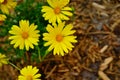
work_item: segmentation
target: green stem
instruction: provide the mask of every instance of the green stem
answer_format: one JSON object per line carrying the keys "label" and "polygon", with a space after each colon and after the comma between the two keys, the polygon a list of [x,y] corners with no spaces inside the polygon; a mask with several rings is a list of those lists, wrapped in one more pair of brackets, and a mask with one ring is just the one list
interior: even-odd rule
{"label": "green stem", "polygon": [[8,62],[11,66],[15,67],[17,70],[21,70],[21,69],[12,63],[10,62]]}
{"label": "green stem", "polygon": [[44,57],[43,55],[42,60],[44,60],[44,58],[48,55],[49,51],[46,51]]}
{"label": "green stem", "polygon": [[42,61],[41,52],[40,54],[40,49],[37,45],[38,53],[38,54],[40,62]]}

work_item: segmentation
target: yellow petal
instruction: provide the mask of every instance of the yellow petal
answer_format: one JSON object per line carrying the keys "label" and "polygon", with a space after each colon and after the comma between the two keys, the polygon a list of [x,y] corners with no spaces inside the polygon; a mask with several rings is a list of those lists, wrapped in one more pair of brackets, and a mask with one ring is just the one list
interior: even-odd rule
{"label": "yellow petal", "polygon": [[17,2],[15,2],[11,1],[10,6],[13,8],[15,8],[17,4]]}
{"label": "yellow petal", "polygon": [[68,53],[68,50],[65,44],[63,43],[61,43],[61,45],[62,49],[66,52],[64,53]]}
{"label": "yellow petal", "polygon": [[42,6],[42,10],[40,11],[45,12],[53,11],[53,8],[52,8],[48,6]]}
{"label": "yellow petal", "polygon": [[56,15],[55,15],[49,19],[49,23],[52,23],[53,26],[55,24],[57,19]]}
{"label": "yellow petal", "polygon": [[48,32],[52,32],[54,29],[49,23],[46,28],[46,29]]}
{"label": "yellow petal", "polygon": [[58,24],[58,30],[61,32],[63,29],[65,25],[65,22],[62,22]]}
{"label": "yellow petal", "polygon": [[67,24],[69,25],[65,25],[67,26],[63,29],[62,34],[64,34],[64,36],[70,35],[76,32],[74,31],[76,30],[72,30],[73,26],[72,24]]}
{"label": "yellow petal", "polygon": [[38,45],[38,43],[39,39],[34,38],[30,37],[28,39],[32,44],[37,45]]}
{"label": "yellow petal", "polygon": [[48,51],[50,51],[55,48],[56,43],[53,43],[48,49]]}
{"label": "yellow petal", "polygon": [[53,53],[54,55],[58,54],[58,56],[60,51],[59,50],[59,45],[57,43],[54,48]]}
{"label": "yellow petal", "polygon": [[36,78],[40,78],[41,74],[36,74],[34,77],[35,80],[41,80]]}
{"label": "yellow petal", "polygon": [[64,52],[61,45],[59,47],[60,54],[63,56],[64,56]]}
{"label": "yellow petal", "polygon": [[73,9],[69,7],[65,7],[61,9],[67,11],[65,10],[70,11]]}
{"label": "yellow petal", "polygon": [[61,19],[64,20],[69,20],[69,17],[65,16],[64,14],[60,14]]}
{"label": "yellow petal", "polygon": [[9,39],[18,39],[18,40],[23,37],[20,36],[18,35],[16,36],[10,36]]}
{"label": "yellow petal", "polygon": [[55,1],[51,0],[47,0],[48,4],[53,8],[55,7],[54,4]]}
{"label": "yellow petal", "polygon": [[29,28],[29,21],[27,20],[23,20],[19,21],[19,23],[20,27],[23,31],[28,32]]}
{"label": "yellow petal", "polygon": [[25,47],[28,52],[29,48],[30,45],[28,40],[25,40]]}
{"label": "yellow petal", "polygon": [[21,45],[22,41],[21,43],[21,39],[18,39],[15,43],[14,48],[16,48]]}
{"label": "yellow petal", "polygon": [[51,40],[47,42],[43,45],[46,46],[50,45],[54,42]]}
{"label": "yellow petal", "polygon": [[25,43],[23,39],[21,39],[21,43],[19,47],[20,49],[24,49],[24,47]]}
{"label": "yellow petal", "polygon": [[[45,18],[45,20],[48,20],[50,19],[53,18],[54,14],[52,14],[52,12],[48,12],[43,14],[43,17]],[[51,13],[51,14],[50,14]]]}
{"label": "yellow petal", "polygon": [[22,31],[21,30],[17,25],[13,25],[12,28],[13,29],[8,32],[11,34],[21,34]]}
{"label": "yellow petal", "polygon": [[71,12],[67,11],[62,11],[60,12],[68,16],[72,16],[73,14]]}
{"label": "yellow petal", "polygon": [[59,6],[62,8],[66,6],[69,2],[71,0],[59,0]]}
{"label": "yellow petal", "polygon": [[33,25],[35,24],[33,22],[30,26],[29,31],[35,31],[33,30],[37,29],[37,25]]}
{"label": "yellow petal", "polygon": [[75,36],[67,36],[63,38],[69,42],[76,43],[78,41],[74,39],[77,37]]}
{"label": "yellow petal", "polygon": [[61,19],[60,15],[55,16],[57,17],[57,22],[60,23],[62,22]]}
{"label": "yellow petal", "polygon": [[73,50],[72,49],[74,46],[68,41],[64,39],[63,43],[64,43],[69,50]]}
{"label": "yellow petal", "polygon": [[0,21],[5,21],[5,20],[7,17],[5,15],[1,14],[0,15]]}
{"label": "yellow petal", "polygon": [[4,13],[9,14],[9,10],[8,10],[7,6],[3,5],[1,5],[1,11]]}
{"label": "yellow petal", "polygon": [[0,0],[0,3],[3,3],[4,0]]}
{"label": "yellow petal", "polygon": [[44,35],[43,40],[47,41],[50,40],[50,35],[47,33],[43,33],[43,37]]}

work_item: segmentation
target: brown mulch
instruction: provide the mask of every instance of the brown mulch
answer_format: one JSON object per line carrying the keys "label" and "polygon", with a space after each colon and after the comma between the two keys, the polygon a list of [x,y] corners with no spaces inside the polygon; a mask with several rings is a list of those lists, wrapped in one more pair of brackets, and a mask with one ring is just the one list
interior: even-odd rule
{"label": "brown mulch", "polygon": [[[105,80],[98,73],[100,67],[106,58],[111,57],[114,59],[108,64],[107,63],[107,68],[103,71],[107,76],[109,79],[110,80],[120,80],[120,1],[118,0],[71,0],[70,6],[74,7],[75,10],[74,15],[71,21],[73,21],[74,29],[76,29],[76,33],[75,34],[77,37],[78,42],[76,43],[74,48],[73,51],[69,52],[70,53],[63,57],[48,55],[42,63],[37,64],[37,66],[40,70],[40,72],[42,75],[42,80]],[[6,65],[0,69],[0,80],[18,80],[16,79],[19,73],[13,68],[8,65]],[[9,76],[7,77],[4,76]]]}

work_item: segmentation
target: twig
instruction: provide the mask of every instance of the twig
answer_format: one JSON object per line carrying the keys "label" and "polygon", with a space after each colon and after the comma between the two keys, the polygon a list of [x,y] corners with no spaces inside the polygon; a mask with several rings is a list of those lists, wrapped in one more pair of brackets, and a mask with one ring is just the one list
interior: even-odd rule
{"label": "twig", "polygon": [[88,35],[106,35],[113,34],[111,32],[107,32],[99,31],[101,32],[96,31],[98,32],[90,32],[85,34]]}
{"label": "twig", "polygon": [[53,73],[57,66],[55,65],[53,68],[45,78],[47,79],[47,78],[51,76],[52,72]]}
{"label": "twig", "polygon": [[9,64],[18,70],[20,70],[20,68],[13,64],[14,63],[8,62]]}

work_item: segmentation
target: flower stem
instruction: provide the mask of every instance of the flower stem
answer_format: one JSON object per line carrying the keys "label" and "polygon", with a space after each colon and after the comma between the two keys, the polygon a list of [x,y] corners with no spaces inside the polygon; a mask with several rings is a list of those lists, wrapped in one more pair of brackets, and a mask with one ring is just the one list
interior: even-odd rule
{"label": "flower stem", "polygon": [[28,51],[25,52],[25,53],[28,65],[29,64],[31,64],[31,53]]}
{"label": "flower stem", "polygon": [[48,55],[49,51],[46,51],[44,57],[43,55],[42,60],[44,60],[44,58]]}
{"label": "flower stem", "polygon": [[18,70],[20,70],[20,68],[13,64],[14,63],[8,62],[9,64]]}
{"label": "flower stem", "polygon": [[37,45],[38,53],[38,54],[40,62],[42,61],[41,52],[40,54],[40,49]]}

